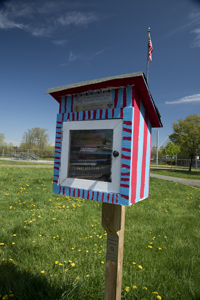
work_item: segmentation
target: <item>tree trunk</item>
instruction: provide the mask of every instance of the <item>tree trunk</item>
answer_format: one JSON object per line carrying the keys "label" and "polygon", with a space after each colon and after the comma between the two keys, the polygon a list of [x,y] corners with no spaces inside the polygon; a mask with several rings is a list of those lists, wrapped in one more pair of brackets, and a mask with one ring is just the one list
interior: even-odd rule
{"label": "tree trunk", "polygon": [[192,164],[193,159],[193,155],[190,155],[191,159],[190,163],[189,172],[191,172]]}

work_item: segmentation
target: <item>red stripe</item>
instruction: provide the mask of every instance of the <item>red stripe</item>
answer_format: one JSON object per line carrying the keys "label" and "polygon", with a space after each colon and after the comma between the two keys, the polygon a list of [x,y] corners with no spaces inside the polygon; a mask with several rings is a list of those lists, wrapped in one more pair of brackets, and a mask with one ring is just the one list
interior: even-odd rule
{"label": "red stripe", "polygon": [[71,112],[73,112],[73,94],[71,97]]}
{"label": "red stripe", "polygon": [[120,184],[120,187],[129,188],[129,185],[125,184]]}
{"label": "red stripe", "polygon": [[61,99],[59,102],[59,113],[61,113]]}
{"label": "red stripe", "polygon": [[61,134],[59,135],[63,134],[60,132],[56,132],[56,134]]}
{"label": "red stripe", "polygon": [[62,124],[62,122],[61,121],[57,121],[57,124]]}
{"label": "red stripe", "polygon": [[126,88],[124,88],[123,91],[123,107],[126,107],[127,106],[126,101]]}
{"label": "red stripe", "polygon": [[[151,162],[151,138],[152,134],[150,130],[150,164]],[[150,167],[149,169],[149,185],[150,183]],[[150,189],[149,187],[148,195],[149,197],[149,193]]]}
{"label": "red stripe", "polygon": [[96,118],[97,111],[95,109],[93,112],[93,119],[97,119]]}
{"label": "red stripe", "polygon": [[129,178],[121,178],[121,181],[129,181]]}
{"label": "red stripe", "polygon": [[59,167],[54,167],[54,169],[59,170]]}
{"label": "red stripe", "polygon": [[107,203],[109,203],[109,198],[110,194],[108,192],[107,197]]}
{"label": "red stripe", "polygon": [[105,113],[105,119],[108,119],[108,110],[106,110]]}
{"label": "red stripe", "polygon": [[122,154],[121,157],[122,159],[126,159],[130,160],[132,158],[130,156],[126,156]]}
{"label": "red stripe", "polygon": [[115,110],[113,108],[112,110],[112,118],[114,118],[114,114]]}
{"label": "red stripe", "polygon": [[60,165],[60,162],[53,162],[56,164]]}
{"label": "red stripe", "polygon": [[75,119],[75,115],[73,111],[72,113],[72,121],[76,120]]}
{"label": "red stripe", "polygon": [[115,89],[114,92],[115,93],[114,98],[114,108],[118,107],[117,106],[118,100],[119,89]]}
{"label": "red stripe", "polygon": [[82,192],[82,197],[84,200],[84,189]]}
{"label": "red stripe", "polygon": [[123,124],[128,125],[130,125],[131,127],[132,123],[131,121],[124,121]]}
{"label": "red stripe", "polygon": [[62,129],[62,127],[56,127],[56,129]]}
{"label": "red stripe", "polygon": [[70,113],[68,113],[67,118],[68,122],[70,119]]}
{"label": "red stripe", "polygon": [[121,173],[121,176],[130,176],[130,172],[125,172],[127,173]]}
{"label": "red stripe", "polygon": [[120,118],[123,118],[123,108],[120,108]]}
{"label": "red stripe", "polygon": [[61,147],[55,147],[55,149],[61,149]]}
{"label": "red stripe", "polygon": [[131,137],[123,137],[123,140],[126,140],[131,141]]}
{"label": "red stripe", "polygon": [[59,177],[59,175],[54,175],[54,177]]}
{"label": "red stripe", "polygon": [[87,199],[89,199],[89,189],[87,192]]}
{"label": "red stripe", "polygon": [[56,157],[54,158],[60,160],[60,157]]}
{"label": "red stripe", "polygon": [[91,119],[91,111],[88,111],[88,119]]}
{"label": "red stripe", "polygon": [[142,165],[141,177],[141,181],[140,196],[141,199],[144,198],[145,179],[146,163],[147,144],[147,140],[148,124],[148,118],[147,111],[145,111],[144,129],[143,148]]}
{"label": "red stripe", "polygon": [[112,196],[112,204],[114,204],[114,193]]}
{"label": "red stripe", "polygon": [[56,137],[56,139],[61,139],[61,137]]}
{"label": "red stripe", "polygon": [[83,112],[83,120],[85,120],[86,116],[86,114],[84,110]]}
{"label": "red stripe", "polygon": [[100,119],[102,119],[102,110],[100,110]]}
{"label": "red stripe", "polygon": [[53,180],[54,183],[57,183],[59,181],[57,180]]}
{"label": "red stripe", "polygon": [[116,194],[116,204],[118,204],[118,194]]}
{"label": "red stripe", "polygon": [[66,110],[67,100],[67,95],[65,98],[65,112],[66,114]]}
{"label": "red stripe", "polygon": [[65,188],[63,188],[63,195],[65,195]]}
{"label": "red stripe", "polygon": [[127,164],[122,164],[122,168],[125,168],[130,169],[130,166],[126,165]]}
{"label": "red stripe", "polygon": [[104,193],[102,193],[102,203],[104,198]]}
{"label": "red stripe", "polygon": [[134,155],[132,159],[132,170],[131,185],[132,189],[131,194],[131,202],[132,204],[135,203],[136,197],[137,178],[137,169],[138,155],[138,151],[139,133],[140,115],[140,101],[136,93],[134,88],[132,88],[132,103],[134,107],[134,125],[133,140],[133,144],[132,149],[134,149]]}
{"label": "red stripe", "polygon": [[129,198],[129,196],[121,194],[121,198],[122,197],[128,200]]}
{"label": "red stripe", "polygon": [[130,133],[132,133],[132,129],[129,129],[124,127],[123,130],[124,131]]}
{"label": "red stripe", "polygon": [[124,148],[123,146],[122,151],[131,152],[131,149],[127,148]]}

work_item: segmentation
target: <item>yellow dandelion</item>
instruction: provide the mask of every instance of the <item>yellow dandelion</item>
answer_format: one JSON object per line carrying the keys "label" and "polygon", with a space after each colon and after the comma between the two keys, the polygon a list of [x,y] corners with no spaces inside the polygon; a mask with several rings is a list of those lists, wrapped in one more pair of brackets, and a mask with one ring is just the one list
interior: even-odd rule
{"label": "yellow dandelion", "polygon": [[89,277],[91,275],[87,274],[86,277]]}
{"label": "yellow dandelion", "polygon": [[59,263],[59,266],[62,266],[62,263]]}
{"label": "yellow dandelion", "polygon": [[143,287],[143,290],[147,290],[147,287]]}
{"label": "yellow dandelion", "polygon": [[46,272],[43,270],[42,269],[41,274],[44,274]]}
{"label": "yellow dandelion", "polygon": [[139,269],[143,269],[143,268],[140,264],[139,267],[138,265]]}
{"label": "yellow dandelion", "polygon": [[13,234],[13,237],[16,237],[16,234]]}
{"label": "yellow dandelion", "polygon": [[152,249],[152,246],[149,245],[148,248]]}
{"label": "yellow dandelion", "polygon": [[76,280],[79,280],[79,277],[77,277]]}
{"label": "yellow dandelion", "polygon": [[134,284],[133,289],[137,289],[137,285],[136,287]]}
{"label": "yellow dandelion", "polygon": [[71,266],[74,267],[75,265],[75,263],[71,263]]}
{"label": "yellow dandelion", "polygon": [[156,299],[157,298],[159,300],[163,299],[160,297],[162,296],[157,295]]}
{"label": "yellow dandelion", "polygon": [[156,291],[154,292],[151,293],[157,295],[158,295],[158,292]]}
{"label": "yellow dandelion", "polygon": [[159,247],[158,250],[162,250],[163,249]]}
{"label": "yellow dandelion", "polygon": [[126,292],[129,292],[130,288],[130,287],[127,286],[125,289]]}
{"label": "yellow dandelion", "polygon": [[101,261],[101,264],[104,264],[104,261]]}
{"label": "yellow dandelion", "polygon": [[8,263],[13,263],[13,259],[10,258],[8,261],[10,262]]}
{"label": "yellow dandelion", "polygon": [[15,245],[15,242],[12,242],[12,245]]}
{"label": "yellow dandelion", "polygon": [[0,246],[4,246],[4,243],[0,243]]}
{"label": "yellow dandelion", "polygon": [[72,263],[72,261],[70,260],[67,262]]}
{"label": "yellow dandelion", "polygon": [[135,261],[134,263],[133,261],[133,265],[136,265]]}

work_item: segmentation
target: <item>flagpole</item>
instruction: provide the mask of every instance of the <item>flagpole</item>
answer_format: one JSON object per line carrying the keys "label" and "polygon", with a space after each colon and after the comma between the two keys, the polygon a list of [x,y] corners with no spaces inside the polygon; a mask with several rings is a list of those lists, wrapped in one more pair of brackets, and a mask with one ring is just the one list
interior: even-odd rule
{"label": "flagpole", "polygon": [[147,74],[146,79],[147,77],[147,82],[148,84],[148,79],[149,65],[149,47],[150,33],[150,26],[148,29],[148,38],[147,53]]}

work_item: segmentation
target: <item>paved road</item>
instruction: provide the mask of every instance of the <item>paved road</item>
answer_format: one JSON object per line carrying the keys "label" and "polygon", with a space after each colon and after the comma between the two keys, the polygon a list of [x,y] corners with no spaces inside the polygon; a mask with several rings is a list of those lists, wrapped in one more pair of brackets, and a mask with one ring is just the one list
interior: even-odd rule
{"label": "paved road", "polygon": [[196,186],[200,187],[200,180],[193,180],[180,178],[169,176],[165,176],[156,174],[152,174],[151,172],[150,177],[160,178],[158,179],[160,179],[172,181],[184,184]]}

